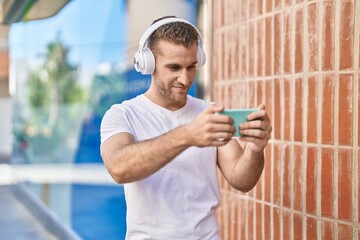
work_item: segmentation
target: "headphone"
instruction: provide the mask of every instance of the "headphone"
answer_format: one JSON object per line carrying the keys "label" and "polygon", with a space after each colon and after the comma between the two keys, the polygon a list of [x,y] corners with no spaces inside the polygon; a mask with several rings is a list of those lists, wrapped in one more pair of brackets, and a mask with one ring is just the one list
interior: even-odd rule
{"label": "headphone", "polygon": [[143,74],[152,74],[155,69],[155,59],[154,55],[150,49],[146,45],[149,37],[159,28],[164,25],[169,24],[167,23],[181,22],[185,23],[191,26],[197,31],[198,35],[197,58],[198,63],[197,64],[197,69],[201,68],[205,64],[206,60],[206,55],[202,47],[202,40],[200,31],[191,23],[183,19],[175,17],[165,18],[156,22],[149,27],[143,34],[139,42],[139,48],[134,57],[134,66],[137,72],[141,72]]}

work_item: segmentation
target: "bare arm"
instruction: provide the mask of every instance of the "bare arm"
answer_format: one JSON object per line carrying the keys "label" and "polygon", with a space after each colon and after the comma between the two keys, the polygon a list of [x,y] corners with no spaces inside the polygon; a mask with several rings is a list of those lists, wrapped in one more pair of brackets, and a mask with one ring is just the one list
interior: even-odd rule
{"label": "bare arm", "polygon": [[269,139],[272,130],[269,119],[265,111],[265,106],[261,105],[258,112],[251,114],[249,117],[250,122],[240,125],[240,133],[245,136],[238,139],[234,139],[224,146],[218,148],[218,165],[224,176],[232,187],[241,191],[246,192],[252,189],[256,184],[262,173],[264,165],[264,149]]}
{"label": "bare arm", "polygon": [[140,142],[135,142],[134,137],[128,133],[120,133],[111,137],[104,142],[101,149],[101,154],[108,171],[117,183],[123,183],[136,181],[151,175],[160,169],[168,163],[184,150],[191,146],[196,146],[200,147],[209,146],[223,146],[229,142],[235,130],[230,119],[226,116],[213,114],[215,112],[222,111],[222,107],[211,106],[199,115],[193,122],[179,127],[165,134],[152,139]]}

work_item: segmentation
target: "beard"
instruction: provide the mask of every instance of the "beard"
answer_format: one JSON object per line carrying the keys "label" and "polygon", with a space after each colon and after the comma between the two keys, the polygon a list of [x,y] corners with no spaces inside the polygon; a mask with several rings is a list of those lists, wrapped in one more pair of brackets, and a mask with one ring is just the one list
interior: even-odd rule
{"label": "beard", "polygon": [[163,81],[158,80],[154,82],[158,90],[161,94],[164,97],[171,102],[182,102],[186,100],[187,95],[189,88],[188,86],[185,86],[178,83],[178,84],[165,85]]}

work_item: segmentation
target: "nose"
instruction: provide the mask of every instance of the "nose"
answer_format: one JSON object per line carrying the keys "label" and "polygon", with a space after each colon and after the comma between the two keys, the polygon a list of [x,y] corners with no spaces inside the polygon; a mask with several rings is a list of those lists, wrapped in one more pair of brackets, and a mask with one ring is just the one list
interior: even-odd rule
{"label": "nose", "polygon": [[185,86],[187,86],[191,81],[189,71],[188,73],[187,69],[185,69],[180,72],[177,81],[178,79],[178,82]]}

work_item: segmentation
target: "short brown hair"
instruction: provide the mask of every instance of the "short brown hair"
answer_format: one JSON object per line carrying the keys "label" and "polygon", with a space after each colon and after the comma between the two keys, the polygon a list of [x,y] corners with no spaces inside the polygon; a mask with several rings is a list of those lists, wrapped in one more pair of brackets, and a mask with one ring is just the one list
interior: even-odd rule
{"label": "short brown hair", "polygon": [[[148,46],[152,51],[156,47],[156,43],[160,40],[165,40],[176,44],[180,44],[187,47],[195,43],[197,44],[199,38],[197,30],[192,26],[186,23],[182,22],[171,22],[160,27],[155,31],[151,35],[148,40]],[[170,18],[170,17],[174,18],[174,16],[169,16],[167,17],[163,17],[158,19],[153,22],[153,24],[158,21],[166,18]]]}

